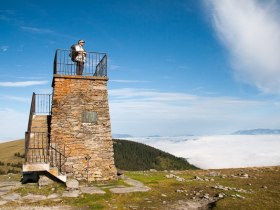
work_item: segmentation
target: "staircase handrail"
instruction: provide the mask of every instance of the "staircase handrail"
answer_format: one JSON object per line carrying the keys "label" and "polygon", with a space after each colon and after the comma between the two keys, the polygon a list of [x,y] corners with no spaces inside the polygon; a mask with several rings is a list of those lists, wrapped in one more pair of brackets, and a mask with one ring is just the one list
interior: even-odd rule
{"label": "staircase handrail", "polygon": [[[60,146],[62,145],[56,143],[56,140],[54,143],[50,143],[50,134],[47,132],[29,132],[29,137],[33,136],[33,143],[32,145],[28,144],[26,148],[26,154],[25,152],[26,162],[29,163],[49,163],[51,167],[57,167],[59,171],[60,172],[64,172],[63,167],[66,162],[67,158],[65,154],[65,145]],[[38,152],[40,156],[39,158],[38,156]]]}
{"label": "staircase handrail", "polygon": [[[62,169],[64,168],[63,167],[66,162],[67,158],[65,154],[65,145],[63,145],[63,151],[61,151],[60,145],[58,150],[56,147],[58,145],[55,143],[56,146],[52,146],[52,143],[50,143],[49,148],[50,154],[51,152],[50,157],[51,157],[50,162],[50,166],[55,167],[55,166],[58,167],[59,172],[62,173],[66,171]],[[55,161],[53,160],[52,155],[53,155],[52,152],[55,152]],[[58,161],[57,158],[57,154],[58,156]]]}
{"label": "staircase handrail", "polygon": [[[32,97],[30,109],[29,119],[28,123],[27,132],[25,134],[25,155],[28,151],[28,147],[30,139],[31,127],[32,123],[33,115],[35,111],[35,101],[36,99],[35,94],[33,91]],[[25,161],[27,161],[27,155],[26,154],[25,156]]]}

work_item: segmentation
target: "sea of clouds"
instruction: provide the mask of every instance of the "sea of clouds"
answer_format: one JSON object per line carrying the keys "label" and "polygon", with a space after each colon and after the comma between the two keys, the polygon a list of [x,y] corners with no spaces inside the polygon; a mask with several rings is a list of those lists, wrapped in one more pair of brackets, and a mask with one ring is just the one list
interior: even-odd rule
{"label": "sea of clouds", "polygon": [[179,157],[185,158],[192,164],[200,168],[205,169],[236,168],[243,167],[266,166],[271,166],[280,165],[280,135],[219,135],[217,136],[189,136],[167,137],[136,137],[126,138],[129,140],[140,142],[159,149]]}

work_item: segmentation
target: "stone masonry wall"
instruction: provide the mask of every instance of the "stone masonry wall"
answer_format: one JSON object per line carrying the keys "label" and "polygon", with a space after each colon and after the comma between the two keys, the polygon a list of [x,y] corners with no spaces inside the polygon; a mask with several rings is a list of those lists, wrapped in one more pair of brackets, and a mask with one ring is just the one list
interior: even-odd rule
{"label": "stone masonry wall", "polygon": [[89,181],[106,180],[115,179],[117,174],[114,162],[113,146],[108,103],[107,88],[107,78],[98,77],[94,77],[59,75],[54,75],[53,84],[53,101],[52,108],[51,131],[51,143],[61,148],[65,145],[65,154],[67,158],[65,165],[67,176],[72,176],[78,179],[84,179]]}

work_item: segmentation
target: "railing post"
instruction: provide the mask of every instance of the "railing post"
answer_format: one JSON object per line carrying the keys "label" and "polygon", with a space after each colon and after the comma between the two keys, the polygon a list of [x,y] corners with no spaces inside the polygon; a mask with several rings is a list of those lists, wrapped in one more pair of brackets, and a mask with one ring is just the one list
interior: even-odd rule
{"label": "railing post", "polygon": [[59,50],[56,50],[54,61],[53,70],[55,71],[52,73],[57,74],[57,51]]}

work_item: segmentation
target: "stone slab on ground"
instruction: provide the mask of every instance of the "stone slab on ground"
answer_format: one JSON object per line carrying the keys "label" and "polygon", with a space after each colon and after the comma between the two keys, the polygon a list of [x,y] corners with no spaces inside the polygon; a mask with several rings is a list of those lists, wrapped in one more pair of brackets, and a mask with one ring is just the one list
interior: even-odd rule
{"label": "stone slab on ground", "polygon": [[124,182],[125,182],[130,185],[133,185],[130,187],[120,187],[112,188],[109,190],[113,193],[123,193],[140,192],[146,192],[150,190],[150,188],[145,186],[144,184],[140,182],[127,177],[124,177]]}
{"label": "stone slab on ground", "polygon": [[106,192],[97,187],[92,186],[90,187],[81,187],[80,189],[82,193],[93,194],[105,194]]}
{"label": "stone slab on ground", "polygon": [[81,191],[79,190],[71,190],[67,191],[64,191],[62,195],[62,197],[74,197],[72,198],[78,197],[81,193]]}
{"label": "stone slab on ground", "polygon": [[40,195],[28,194],[27,195],[22,197],[22,199],[27,200],[39,200],[37,201],[41,200],[45,200],[48,198],[44,195]]}
{"label": "stone slab on ground", "polygon": [[1,196],[2,199],[8,201],[21,200],[21,196],[17,193],[11,193],[13,194],[9,194]]}
{"label": "stone slab on ground", "polygon": [[143,186],[145,187],[134,187],[118,188],[113,188],[109,190],[113,193],[122,194],[120,193],[125,193],[140,192],[146,192],[150,190],[150,188]]}
{"label": "stone slab on ground", "polygon": [[56,199],[60,197],[60,195],[56,193],[54,193],[49,195],[48,194],[47,199]]}

